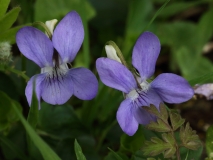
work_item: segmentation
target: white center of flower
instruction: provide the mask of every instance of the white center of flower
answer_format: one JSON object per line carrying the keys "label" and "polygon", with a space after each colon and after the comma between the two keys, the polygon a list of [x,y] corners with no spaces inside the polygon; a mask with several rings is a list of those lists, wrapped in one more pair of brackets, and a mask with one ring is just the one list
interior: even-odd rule
{"label": "white center of flower", "polygon": [[68,67],[66,63],[64,63],[58,66],[52,67],[48,66],[48,67],[41,68],[41,73],[47,73],[49,78],[59,77],[60,75],[60,77],[64,75],[65,75],[69,68]]}
{"label": "white center of flower", "polygon": [[133,100],[137,98],[141,92],[147,92],[149,89],[150,85],[147,81],[143,81],[140,85],[142,89],[135,89],[129,92],[126,96],[128,98],[132,99]]}

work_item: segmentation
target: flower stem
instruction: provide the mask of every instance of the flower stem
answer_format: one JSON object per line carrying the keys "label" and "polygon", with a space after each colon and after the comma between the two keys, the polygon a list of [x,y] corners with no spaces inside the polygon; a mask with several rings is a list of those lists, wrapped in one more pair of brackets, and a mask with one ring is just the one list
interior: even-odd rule
{"label": "flower stem", "polygon": [[25,72],[14,69],[14,67],[10,67],[6,65],[1,65],[0,67],[0,71],[6,72],[9,71],[16,74],[18,76],[20,76],[27,81],[29,80],[29,78],[25,73]]}
{"label": "flower stem", "polygon": [[181,160],[180,154],[179,147],[175,138],[174,133],[173,131],[171,132],[173,137],[175,141],[176,150],[176,154],[177,160]]}

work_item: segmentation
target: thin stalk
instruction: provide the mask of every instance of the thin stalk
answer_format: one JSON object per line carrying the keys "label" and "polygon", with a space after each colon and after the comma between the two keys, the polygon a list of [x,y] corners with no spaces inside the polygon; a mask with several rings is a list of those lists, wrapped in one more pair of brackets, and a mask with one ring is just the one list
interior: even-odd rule
{"label": "thin stalk", "polygon": [[176,149],[176,154],[177,160],[181,160],[180,154],[179,147],[175,138],[173,130],[171,131],[174,141],[175,139]]}
{"label": "thin stalk", "polygon": [[4,72],[10,71],[11,72],[17,75],[17,76],[21,76],[26,82],[27,80],[28,82],[29,78],[25,73],[25,72],[18,70],[17,70],[12,67],[6,66],[7,65],[0,67],[0,70]]}
{"label": "thin stalk", "polygon": [[37,21],[38,22],[34,22],[33,24],[33,26],[38,25],[39,25],[44,28],[45,31],[50,39],[52,39],[52,35],[49,29],[43,22]]}

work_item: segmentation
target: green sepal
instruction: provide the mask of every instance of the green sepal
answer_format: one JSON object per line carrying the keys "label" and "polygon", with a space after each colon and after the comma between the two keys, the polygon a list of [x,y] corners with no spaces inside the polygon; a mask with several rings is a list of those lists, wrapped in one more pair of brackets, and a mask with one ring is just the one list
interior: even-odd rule
{"label": "green sepal", "polygon": [[171,133],[163,133],[162,136],[163,140],[162,140],[159,138],[155,137],[151,138],[151,141],[146,141],[144,147],[143,146],[142,150],[144,153],[144,155],[156,156],[157,155],[163,153],[164,157],[165,158],[169,158],[173,156],[175,154],[176,150],[175,141]]}
{"label": "green sepal", "polygon": [[44,25],[44,23],[40,21],[37,21],[32,24],[34,26],[38,25],[42,27],[45,31],[50,39],[52,38],[52,34],[48,27],[47,27],[45,23]]}
{"label": "green sepal", "polygon": [[6,14],[0,19],[0,32],[2,33],[9,29],[13,24],[16,20],[18,16],[21,9],[20,7],[16,7],[14,8]]}
{"label": "green sepal", "polygon": [[78,160],[86,160],[86,159],[82,151],[81,147],[78,143],[76,139],[75,138],[74,147],[77,159]]}
{"label": "green sepal", "polygon": [[198,135],[197,135],[195,130],[191,130],[193,129],[189,126],[189,124],[188,122],[184,128],[183,125],[180,129],[180,138],[183,146],[189,149],[193,150],[197,150],[201,145],[201,143],[200,143]]}
{"label": "green sepal", "polygon": [[177,130],[178,128],[184,124],[185,120],[182,118],[181,118],[180,114],[173,111],[172,111],[169,113],[170,117],[171,125],[173,129],[173,131]]}
{"label": "green sepal", "polygon": [[10,0],[0,0],[0,19],[3,17],[6,12],[10,2]]}

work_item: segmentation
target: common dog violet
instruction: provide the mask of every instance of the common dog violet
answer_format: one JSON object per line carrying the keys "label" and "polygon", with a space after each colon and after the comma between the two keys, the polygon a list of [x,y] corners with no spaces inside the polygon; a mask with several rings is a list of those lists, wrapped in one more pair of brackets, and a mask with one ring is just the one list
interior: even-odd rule
{"label": "common dog violet", "polygon": [[147,80],[153,76],[155,69],[155,65],[160,52],[160,44],[159,40],[153,33],[149,32],[143,32],[138,39],[133,49],[132,60],[132,64],[138,71],[140,76],[134,75],[127,67],[115,60],[107,58],[101,58],[97,59],[96,63],[96,67],[101,80],[104,84],[108,86],[116,89],[122,91],[125,95],[125,100],[121,103],[117,112],[117,119],[120,126],[125,133],[131,136],[137,131],[139,124],[147,124],[151,121],[156,120],[155,116],[147,112],[142,106],[150,106],[151,103],[159,109],[159,105],[161,102],[174,103],[180,103],[189,100],[194,94],[193,90],[185,79],[177,75],[170,73],[164,73],[157,76],[150,84]]}
{"label": "common dog violet", "polygon": [[73,68],[69,69],[67,64],[73,61],[81,46],[84,38],[84,31],[82,22],[80,16],[74,11],[67,14],[60,22],[56,27],[54,32],[52,26],[57,22],[55,21],[46,24],[52,34],[52,36],[48,38],[44,33],[37,29],[32,27],[25,27],[19,30],[16,37],[17,44],[22,54],[40,66],[41,70],[40,74],[35,75],[28,81],[25,92],[29,105],[31,104],[33,89],[34,80],[35,82],[35,90],[37,98],[39,102],[39,108],[40,106],[40,100],[41,98],[48,103],[55,105],[56,104],[62,104],[68,101],[68,100],[73,94],[80,99],[85,100],[89,100],[95,97],[97,93],[98,85],[97,79],[93,73],[89,70],[85,68]]}

